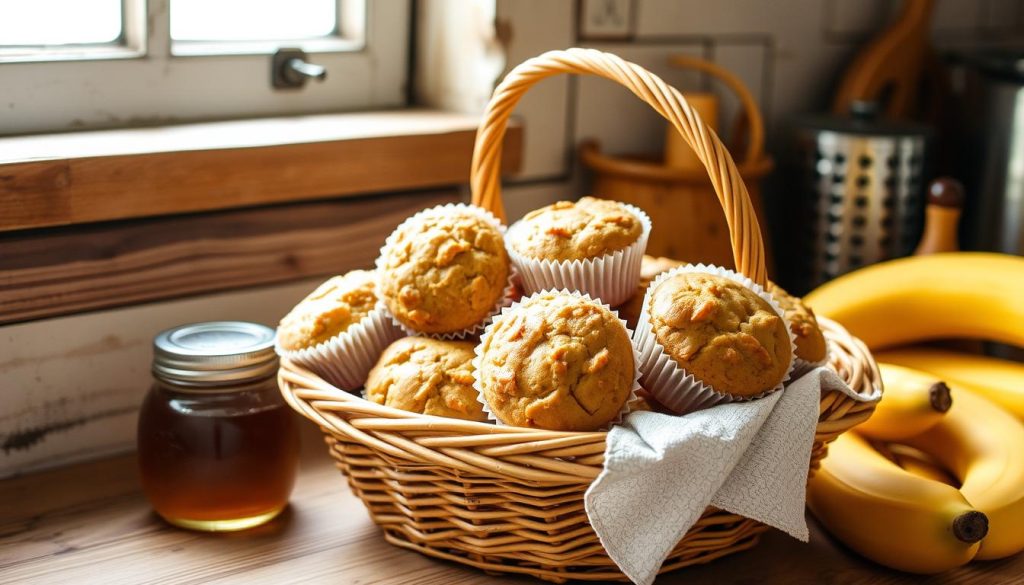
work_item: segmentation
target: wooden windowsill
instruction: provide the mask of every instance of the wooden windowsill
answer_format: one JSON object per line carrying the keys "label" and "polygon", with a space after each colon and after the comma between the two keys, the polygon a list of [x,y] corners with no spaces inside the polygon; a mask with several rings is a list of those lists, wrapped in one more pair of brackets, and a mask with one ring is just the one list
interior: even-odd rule
{"label": "wooden windowsill", "polygon": [[[432,188],[467,183],[472,149],[479,118],[472,115],[417,109],[337,114],[191,124],[175,126],[0,138],[0,231],[55,226],[414,189]],[[502,167],[508,173],[519,169],[522,146],[522,129],[512,124],[505,140]]]}

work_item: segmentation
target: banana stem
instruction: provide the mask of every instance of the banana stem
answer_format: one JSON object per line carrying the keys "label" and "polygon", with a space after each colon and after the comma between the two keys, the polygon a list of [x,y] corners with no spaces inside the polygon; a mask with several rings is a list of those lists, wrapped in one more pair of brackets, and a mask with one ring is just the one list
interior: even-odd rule
{"label": "banana stem", "polygon": [[954,536],[965,543],[973,543],[981,541],[988,534],[988,518],[984,513],[977,511],[970,511],[959,515],[954,519],[952,527]]}
{"label": "banana stem", "polygon": [[929,395],[931,406],[937,411],[943,413],[947,412],[952,407],[952,399],[950,389],[944,382],[940,381],[932,385],[929,390]]}

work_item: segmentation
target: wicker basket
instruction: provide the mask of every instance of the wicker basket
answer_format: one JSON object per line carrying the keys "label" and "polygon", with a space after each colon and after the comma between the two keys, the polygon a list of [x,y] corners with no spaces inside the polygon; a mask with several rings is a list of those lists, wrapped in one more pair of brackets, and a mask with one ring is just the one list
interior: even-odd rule
{"label": "wicker basket", "polygon": [[[626,580],[602,547],[584,512],[583,494],[602,469],[606,432],[559,432],[485,424],[416,414],[378,405],[338,389],[295,364],[284,361],[278,377],[283,396],[293,408],[323,428],[331,455],[390,543],[435,557],[466,564],[488,571],[526,574],[550,581],[581,580]],[[766,282],[763,247],[757,222],[743,183],[727,150],[691,111],[679,93],[649,72],[616,56],[592,50],[574,49],[546,53],[515,68],[497,88],[477,137],[472,174],[473,202],[503,217],[498,166],[506,122],[518,100],[535,81],[560,73],[595,74],[623,84],[670,121],[693,147],[705,165],[728,219],[737,268],[762,285]],[[753,546],[766,527],[752,520],[710,508],[671,552],[661,572],[708,561]],[[831,364],[853,389],[867,393],[880,384],[878,370],[866,347],[833,322],[820,320],[832,347]],[[823,396],[812,457],[812,472],[826,452],[826,443],[870,416],[873,406],[834,392]]]}

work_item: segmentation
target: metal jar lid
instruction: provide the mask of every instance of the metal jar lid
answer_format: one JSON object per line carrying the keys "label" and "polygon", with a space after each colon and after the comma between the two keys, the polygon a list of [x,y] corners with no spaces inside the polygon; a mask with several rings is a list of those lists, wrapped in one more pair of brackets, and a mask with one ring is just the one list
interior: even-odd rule
{"label": "metal jar lid", "polygon": [[274,330],[261,324],[237,321],[216,321],[183,325],[162,332],[154,338],[154,356],[152,369],[154,376],[176,384],[196,386],[210,386],[243,384],[267,378],[275,373],[278,367],[278,358],[274,350]]}

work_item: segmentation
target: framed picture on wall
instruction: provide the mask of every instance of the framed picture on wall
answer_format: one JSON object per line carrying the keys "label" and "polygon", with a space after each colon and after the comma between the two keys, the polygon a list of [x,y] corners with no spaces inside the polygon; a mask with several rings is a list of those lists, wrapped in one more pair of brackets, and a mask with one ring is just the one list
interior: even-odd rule
{"label": "framed picture on wall", "polygon": [[635,0],[580,0],[578,15],[578,36],[582,41],[630,40],[634,34],[634,27],[636,4]]}

